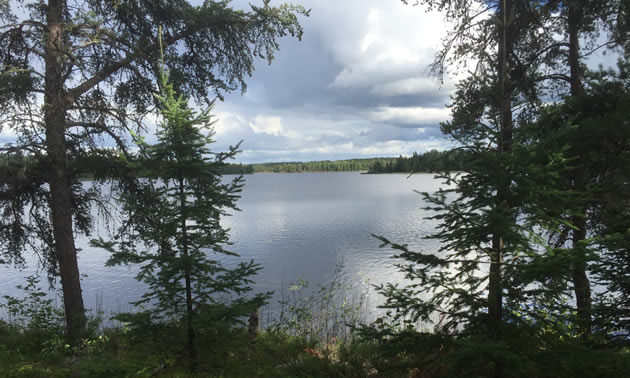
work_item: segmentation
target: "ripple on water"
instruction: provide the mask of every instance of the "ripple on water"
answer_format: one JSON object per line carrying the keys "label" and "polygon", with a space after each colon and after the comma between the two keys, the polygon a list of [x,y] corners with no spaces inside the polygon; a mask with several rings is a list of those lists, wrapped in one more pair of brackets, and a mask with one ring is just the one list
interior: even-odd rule
{"label": "ripple on water", "polygon": [[[253,259],[264,267],[255,278],[254,291],[277,290],[301,278],[309,281],[312,287],[325,284],[335,277],[335,266],[343,261],[343,267],[336,277],[345,284],[354,285],[357,290],[369,294],[371,310],[382,301],[366,283],[404,282],[402,274],[395,269],[391,249],[379,248],[380,242],[370,234],[382,235],[398,243],[409,244],[411,249],[436,250],[439,245],[433,240],[424,240],[435,228],[435,221],[423,219],[429,214],[420,208],[424,205],[421,197],[412,191],[435,191],[440,185],[431,175],[417,174],[408,179],[403,175],[360,175],[356,173],[304,173],[300,174],[260,174],[248,176],[239,207],[243,210],[221,220],[223,225],[231,229],[231,238],[234,243],[229,249],[240,254],[242,258],[222,257],[229,266],[239,261]],[[139,299],[146,287],[134,279],[138,268],[124,266],[104,267],[109,253],[89,246],[87,237],[76,242],[82,250],[79,260],[81,273],[86,275],[82,280],[85,301],[88,307],[112,311],[129,310],[128,302]],[[15,285],[23,283],[24,278],[36,271],[36,259],[31,256],[28,260],[28,268],[22,271],[7,267],[0,267],[0,272],[5,279],[0,282],[0,295],[18,295]]]}

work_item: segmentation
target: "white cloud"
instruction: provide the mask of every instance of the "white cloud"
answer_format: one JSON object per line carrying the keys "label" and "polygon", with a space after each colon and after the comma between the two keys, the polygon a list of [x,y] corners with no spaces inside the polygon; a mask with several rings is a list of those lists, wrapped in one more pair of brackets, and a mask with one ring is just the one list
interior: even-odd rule
{"label": "white cloud", "polygon": [[271,116],[257,116],[252,120],[250,120],[249,125],[255,133],[259,134],[263,133],[273,135],[283,135],[285,131],[283,126],[281,117]]}
{"label": "white cloud", "polygon": [[415,151],[422,152],[434,149],[444,149],[444,141],[426,141],[422,142],[414,141],[412,142],[408,141],[392,140],[390,141],[380,142],[370,146],[366,147],[360,149],[360,153],[365,156],[385,156],[406,155],[402,151]]}
{"label": "white cloud", "polygon": [[[406,6],[399,2],[384,3],[378,0],[357,2],[347,1],[327,4],[317,3],[320,8],[314,8],[313,18],[321,12],[331,25],[345,25],[343,31],[334,27],[324,29],[320,31],[329,44],[333,57],[342,68],[331,84],[331,87],[343,88],[355,86],[370,87],[393,79],[400,79],[410,75],[421,76],[426,66],[432,61],[435,50],[439,46],[446,29],[442,16],[436,12],[427,13],[420,7]],[[352,7],[346,14],[345,7]],[[353,14],[350,19],[347,14]]]}
{"label": "white cloud", "polygon": [[376,110],[369,113],[369,117],[374,121],[381,122],[388,122],[409,125],[436,124],[447,120],[450,116],[450,110],[447,108],[435,108],[413,107],[381,107]]}
{"label": "white cloud", "polygon": [[398,0],[345,0],[333,2],[326,0],[293,0],[312,10],[309,18],[301,20],[305,33],[302,42],[283,39],[275,61],[269,66],[259,61],[253,76],[248,81],[248,91],[245,96],[230,95],[213,110],[219,120],[215,125],[217,143],[212,149],[222,150],[228,145],[244,140],[238,162],[338,159],[358,157],[405,155],[433,148],[443,149],[447,145],[435,125],[449,118],[449,110],[440,107],[452,90],[452,84],[440,85],[436,79],[428,76],[426,68],[432,61],[447,28],[440,13],[426,13],[422,7],[405,6]]}
{"label": "white cloud", "polygon": [[12,139],[17,137],[17,133],[16,132],[13,128],[7,127],[1,127],[0,130],[0,138],[5,138],[9,139],[10,138]]}
{"label": "white cloud", "polygon": [[306,161],[332,159],[341,159],[361,157],[373,157],[377,156],[384,157],[388,156],[409,155],[412,151],[423,152],[433,149],[443,150],[450,147],[444,139],[435,139],[424,141],[413,141],[391,140],[374,143],[369,146],[361,147],[352,142],[336,144],[329,144],[317,146],[291,149],[292,148],[278,149],[264,149],[252,150],[245,148],[243,152],[236,160],[246,163],[252,162],[277,161]]}

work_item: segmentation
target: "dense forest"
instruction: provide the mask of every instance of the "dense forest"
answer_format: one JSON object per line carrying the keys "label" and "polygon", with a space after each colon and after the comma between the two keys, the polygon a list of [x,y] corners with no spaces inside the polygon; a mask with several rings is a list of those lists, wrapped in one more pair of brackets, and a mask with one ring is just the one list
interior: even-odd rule
{"label": "dense forest", "polygon": [[[456,150],[385,159],[357,159],[338,162],[278,163],[245,166],[225,164],[239,152],[239,144],[224,151],[213,151],[213,100],[233,91],[244,91],[258,57],[271,63],[283,36],[302,37],[301,19],[310,15],[303,6],[263,4],[237,11],[224,1],[207,1],[196,7],[184,1],[46,1],[0,2],[0,126],[16,135],[15,141],[0,146],[0,263],[24,267],[27,253],[35,253],[51,284],[59,286],[61,308],[39,288],[37,278],[29,278],[20,297],[4,296],[0,305],[8,316],[0,322],[0,376],[195,376],[622,377],[630,375],[630,5],[625,0],[528,1],[419,0],[410,4],[442,12],[450,29],[430,68],[438,81],[450,73],[464,73],[452,97],[450,119],[439,126]],[[394,257],[394,264],[405,275],[409,285],[383,284],[374,288],[384,299],[385,315],[369,323],[355,316],[357,309],[332,301],[341,285],[334,282],[300,299],[299,285],[290,288],[293,301],[285,300],[283,316],[259,330],[260,306],[271,299],[270,291],[251,295],[254,274],[262,267],[252,260],[225,267],[221,257],[239,255],[220,219],[236,208],[244,183],[241,175],[221,180],[228,167],[238,172],[364,170],[376,173],[435,171],[445,185],[435,193],[421,193],[420,201],[438,226],[429,238],[440,242],[439,251],[413,250],[388,235],[373,235]],[[147,289],[132,311],[115,314],[116,325],[105,327],[102,317],[90,315],[84,306],[75,239],[91,235],[100,215],[121,219],[110,235],[98,235],[91,245],[111,253],[107,265],[133,265]],[[586,58],[603,49],[617,58],[617,66],[593,68]],[[155,143],[148,143],[142,131],[146,115],[153,112],[159,116]],[[87,173],[95,182],[89,187],[80,184]],[[116,144],[114,148],[102,149],[104,139]],[[112,195],[103,192],[106,183]]]}
{"label": "dense forest", "polygon": [[280,162],[249,164],[237,164],[227,163],[220,169],[223,174],[282,173],[313,172],[346,172],[359,171],[369,173],[396,173],[427,172],[461,171],[465,167],[467,152],[458,150],[446,151],[431,150],[420,154],[415,152],[409,157],[400,156],[396,158],[372,158],[329,161],[295,162]]}
{"label": "dense forest", "polygon": [[250,164],[226,164],[222,169],[223,174],[241,174],[264,173],[287,173],[310,172],[339,172],[368,171],[378,162],[382,162],[386,163],[392,161],[392,158],[369,158],[365,159],[352,159],[333,161],[290,162],[277,162]]}
{"label": "dense forest", "polygon": [[405,173],[418,172],[434,172],[457,171],[463,171],[466,166],[469,154],[465,151],[456,150],[444,151],[431,150],[421,154],[414,152],[410,157],[399,156],[398,158],[387,161],[376,161],[369,170],[368,173],[388,173],[401,172]]}

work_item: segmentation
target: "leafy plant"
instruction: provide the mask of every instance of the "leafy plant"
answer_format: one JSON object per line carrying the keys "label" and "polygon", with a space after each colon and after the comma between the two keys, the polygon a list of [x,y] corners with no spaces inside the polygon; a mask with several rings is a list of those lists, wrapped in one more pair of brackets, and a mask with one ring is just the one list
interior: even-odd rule
{"label": "leafy plant", "polygon": [[0,308],[4,308],[8,317],[7,321],[10,326],[22,329],[32,337],[32,342],[41,342],[42,339],[52,334],[62,334],[64,327],[64,313],[62,309],[55,305],[55,300],[49,297],[47,293],[43,291],[39,285],[39,277],[32,275],[26,278],[27,284],[15,286],[24,292],[24,296],[21,298],[5,295],[4,297],[5,302],[0,304]]}

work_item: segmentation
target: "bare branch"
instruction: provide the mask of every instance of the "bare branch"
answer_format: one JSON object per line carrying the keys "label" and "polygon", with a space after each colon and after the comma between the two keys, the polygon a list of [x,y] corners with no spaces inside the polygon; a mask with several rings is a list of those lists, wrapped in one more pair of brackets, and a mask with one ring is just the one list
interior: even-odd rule
{"label": "bare branch", "polygon": [[82,127],[86,129],[95,129],[110,136],[114,140],[125,156],[126,158],[130,158],[130,157],[126,148],[126,145],[122,139],[117,135],[108,127],[104,124],[92,122],[69,121],[67,124],[67,128],[78,127]]}
{"label": "bare branch", "polygon": [[0,30],[21,29],[26,26],[31,26],[40,28],[44,30],[48,30],[48,27],[44,24],[40,22],[32,20],[25,20],[23,21],[18,23],[14,23],[10,24],[0,25]]}
{"label": "bare branch", "polygon": [[535,79],[537,82],[549,80],[562,80],[570,83],[571,82],[571,78],[567,75],[563,74],[550,74],[548,75],[543,75]]}

